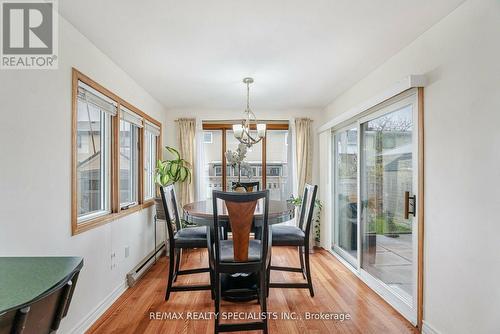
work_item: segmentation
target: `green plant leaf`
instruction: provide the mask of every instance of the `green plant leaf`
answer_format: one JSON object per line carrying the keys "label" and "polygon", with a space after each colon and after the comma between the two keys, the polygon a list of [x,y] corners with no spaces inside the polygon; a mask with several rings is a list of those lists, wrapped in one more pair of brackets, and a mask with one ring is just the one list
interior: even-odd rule
{"label": "green plant leaf", "polygon": [[178,174],[180,166],[179,166],[178,162],[174,161],[173,160],[170,164],[169,168],[169,172],[170,176],[174,179],[177,179],[178,177],[177,173]]}
{"label": "green plant leaf", "polygon": [[161,169],[163,165],[163,161],[159,159],[158,159],[156,163],[156,167],[157,169]]}
{"label": "green plant leaf", "polygon": [[185,167],[180,167],[179,170],[179,181],[184,182],[188,176],[187,168]]}
{"label": "green plant leaf", "polygon": [[178,160],[181,159],[180,154],[176,149],[172,147],[166,146],[167,151],[172,154],[175,158],[174,160]]}
{"label": "green plant leaf", "polygon": [[170,182],[170,178],[169,174],[165,174],[161,176],[161,183],[163,186],[168,184],[169,180]]}

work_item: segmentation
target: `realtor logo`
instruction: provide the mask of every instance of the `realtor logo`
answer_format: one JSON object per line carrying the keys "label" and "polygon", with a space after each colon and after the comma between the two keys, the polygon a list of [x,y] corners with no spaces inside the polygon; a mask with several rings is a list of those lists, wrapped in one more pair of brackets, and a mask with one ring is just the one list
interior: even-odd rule
{"label": "realtor logo", "polygon": [[57,69],[57,20],[58,16],[55,1],[34,1],[26,0],[22,1],[3,0],[1,3],[2,32],[1,37],[2,41],[1,50],[1,69]]}

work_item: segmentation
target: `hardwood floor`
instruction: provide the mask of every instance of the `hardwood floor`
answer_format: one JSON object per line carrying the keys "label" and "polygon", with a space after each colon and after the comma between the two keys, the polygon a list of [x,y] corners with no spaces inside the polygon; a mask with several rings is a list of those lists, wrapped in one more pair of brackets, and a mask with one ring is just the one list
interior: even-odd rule
{"label": "hardwood floor", "polygon": [[[311,256],[311,263],[315,297],[311,298],[307,289],[271,289],[268,301],[268,311],[277,315],[279,319],[269,319],[269,333],[301,334],[310,333],[384,333],[419,333],[415,328],[338,261],[334,256],[324,250],[317,250]],[[168,261],[163,256],[133,288],[127,290],[86,333],[213,333],[214,319],[200,320],[187,319],[188,313],[192,315],[197,312],[213,312],[214,308],[209,291],[185,292],[173,292],[168,302],[164,301]],[[296,248],[276,247],[273,250],[273,265],[298,265],[298,257]],[[193,268],[208,264],[206,250],[193,250],[183,253],[182,268]],[[233,303],[222,301],[222,312],[235,312],[226,314],[239,314],[237,312],[260,312],[256,301],[245,303]],[[307,314],[322,314],[340,313],[349,314],[350,320],[306,320]],[[271,281],[301,281],[302,277],[299,273],[272,272]],[[177,283],[208,283],[208,273],[178,277]],[[293,314],[300,319],[281,319],[283,313]],[[159,317],[184,317],[181,319],[154,319],[152,315],[157,313]],[[206,318],[213,314],[206,313]]]}

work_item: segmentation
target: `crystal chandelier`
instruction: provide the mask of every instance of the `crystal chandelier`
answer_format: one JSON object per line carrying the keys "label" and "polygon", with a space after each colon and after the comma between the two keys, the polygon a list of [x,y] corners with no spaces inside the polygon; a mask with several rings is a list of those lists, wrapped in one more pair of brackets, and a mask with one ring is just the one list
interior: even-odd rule
{"label": "crystal chandelier", "polygon": [[[239,124],[233,124],[233,130],[235,138],[239,141],[244,144],[249,148],[260,141],[265,137],[266,131],[266,123],[257,123],[256,116],[251,110],[249,104],[249,98],[250,84],[254,82],[253,78],[248,77],[243,79],[243,83],[247,84],[247,103],[245,111],[245,119]],[[257,138],[254,138],[250,133],[252,125],[255,125],[255,129],[257,130]]]}

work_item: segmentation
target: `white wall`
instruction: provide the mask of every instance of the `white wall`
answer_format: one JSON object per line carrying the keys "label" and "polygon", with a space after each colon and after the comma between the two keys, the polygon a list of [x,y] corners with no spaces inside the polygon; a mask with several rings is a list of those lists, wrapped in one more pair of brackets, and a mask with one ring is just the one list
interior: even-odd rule
{"label": "white wall", "polygon": [[[469,0],[372,73],[336,99],[325,111],[325,120],[332,118],[370,98],[405,76],[411,74],[425,74],[429,80],[425,93],[425,243],[424,319],[425,324],[441,333],[500,333],[498,318],[500,307],[500,252],[498,246],[500,242],[500,226],[497,212],[500,207],[500,156],[498,152],[500,145],[500,133],[498,129],[500,122],[500,2],[496,0]],[[320,170],[323,175],[326,168],[322,164]]]}
{"label": "white wall", "polygon": [[[104,299],[114,291],[124,287],[125,275],[154,247],[152,215],[152,207],[121,219],[72,237],[70,224],[71,122],[71,67],[75,67],[126,100],[160,121],[164,121],[165,109],[64,19],[60,18],[60,49],[58,70],[20,70],[0,71],[0,160],[0,256],[17,256],[68,255],[83,256],[85,262],[67,318],[63,320],[60,333],[68,333],[97,308]],[[111,252],[116,253],[118,267],[111,270]],[[130,246],[130,256],[125,259],[124,246]]]}

